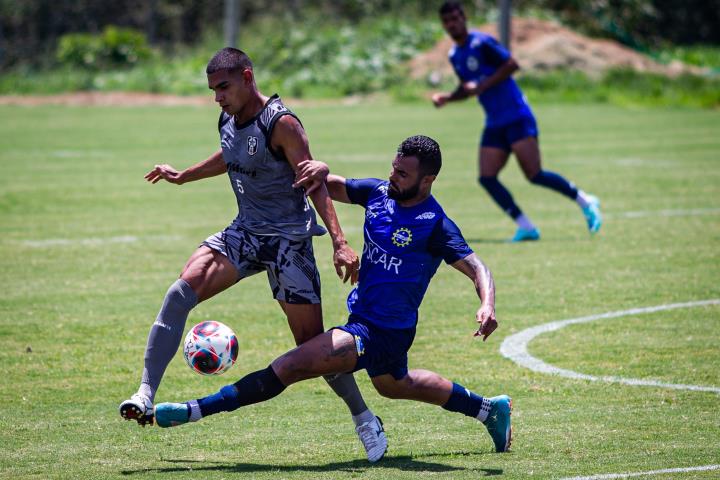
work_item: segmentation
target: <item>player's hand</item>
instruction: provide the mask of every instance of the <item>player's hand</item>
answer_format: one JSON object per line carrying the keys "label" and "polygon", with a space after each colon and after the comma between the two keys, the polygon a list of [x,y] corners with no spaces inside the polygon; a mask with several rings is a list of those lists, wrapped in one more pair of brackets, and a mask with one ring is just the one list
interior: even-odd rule
{"label": "player's hand", "polygon": [[446,104],[449,98],[449,95],[444,93],[434,93],[431,98],[432,102],[436,108],[440,108]]}
{"label": "player's hand", "polygon": [[179,172],[171,166],[167,164],[160,165],[157,165],[143,177],[153,185],[162,179],[170,183],[177,184],[182,184],[180,171]]}
{"label": "player's hand", "polygon": [[488,337],[488,336],[494,332],[498,325],[495,316],[494,306],[488,305],[482,305],[478,310],[476,314],[476,319],[480,326],[474,335],[475,336],[482,336],[484,342]]}
{"label": "player's hand", "polygon": [[467,95],[472,96],[478,95],[480,92],[478,83],[473,81],[469,81],[471,82],[467,82],[463,83],[463,88],[465,91]]}
{"label": "player's hand", "polygon": [[329,169],[328,165],[322,162],[313,160],[306,160],[299,163],[293,187],[295,188],[304,187],[306,195],[309,195],[324,183],[329,173]]}
{"label": "player's hand", "polygon": [[[360,261],[357,255],[351,247],[347,243],[343,243],[334,250],[333,261],[337,274],[343,281],[345,284],[349,279],[352,285],[357,283],[359,272]],[[343,266],[345,270],[343,274]]]}

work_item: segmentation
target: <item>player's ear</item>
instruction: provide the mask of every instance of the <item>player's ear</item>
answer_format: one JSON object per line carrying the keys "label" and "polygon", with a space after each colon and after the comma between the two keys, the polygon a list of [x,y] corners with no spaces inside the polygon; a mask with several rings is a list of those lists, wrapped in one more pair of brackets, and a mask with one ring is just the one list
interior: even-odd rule
{"label": "player's ear", "polygon": [[245,84],[245,85],[249,86],[254,83],[254,75],[253,71],[249,68],[247,68],[242,71],[242,77]]}
{"label": "player's ear", "polygon": [[429,187],[430,187],[437,177],[437,175],[425,175],[421,181],[424,186]]}

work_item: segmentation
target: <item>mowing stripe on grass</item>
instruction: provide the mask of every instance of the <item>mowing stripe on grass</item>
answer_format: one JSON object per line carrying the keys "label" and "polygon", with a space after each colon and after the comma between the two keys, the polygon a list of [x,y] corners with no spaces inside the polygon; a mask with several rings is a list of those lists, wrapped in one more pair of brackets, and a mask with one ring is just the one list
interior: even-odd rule
{"label": "mowing stripe on grass", "polygon": [[529,328],[505,338],[500,348],[501,354],[521,366],[537,372],[561,376],[574,379],[582,379],[590,381],[600,381],[630,385],[659,387],[663,388],[720,393],[720,387],[669,383],[652,380],[637,379],[612,376],[595,376],[564,369],[550,365],[528,353],[528,345],[537,335],[557,330],[569,325],[585,323],[597,320],[615,318],[632,315],[651,313],[660,311],[720,304],[720,299],[707,300],[670,304],[611,312],[566,320],[556,321]]}
{"label": "mowing stripe on grass", "polygon": [[720,470],[720,465],[706,465],[708,466],[703,466],[680,468],[673,468],[641,472],[609,474],[602,474],[587,476],[568,477],[561,480],[601,480],[618,479],[642,476],[675,473]]}
{"label": "mowing stripe on grass", "polygon": [[663,217],[684,216],[713,215],[720,214],[720,208],[700,208],[698,209],[669,209],[653,211],[632,211],[613,213],[609,213],[604,216],[607,218],[639,218],[657,216]]}
{"label": "mowing stripe on grass", "polygon": [[158,235],[154,236],[142,236],[144,237],[130,236],[100,237],[90,237],[73,239],[61,238],[55,238],[39,240],[25,240],[21,242],[25,246],[36,248],[43,248],[57,246],[71,246],[75,245],[86,246],[97,246],[109,244],[122,244],[135,243],[141,241],[165,241],[176,240],[182,237],[170,235]]}

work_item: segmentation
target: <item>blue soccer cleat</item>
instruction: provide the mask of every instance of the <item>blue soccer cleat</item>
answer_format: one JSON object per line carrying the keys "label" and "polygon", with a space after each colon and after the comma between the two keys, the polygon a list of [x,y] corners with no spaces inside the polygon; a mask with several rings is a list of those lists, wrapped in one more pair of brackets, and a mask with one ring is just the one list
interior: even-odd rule
{"label": "blue soccer cleat", "polygon": [[510,241],[511,243],[526,241],[536,241],[540,239],[540,231],[536,228],[528,229],[518,228],[514,236]]}
{"label": "blue soccer cleat", "polygon": [[160,403],[155,406],[155,423],[162,428],[172,427],[184,424],[189,422],[190,410],[186,403]]}
{"label": "blue soccer cleat", "polygon": [[491,402],[491,407],[486,420],[484,423],[495,445],[496,452],[507,452],[510,448],[512,437],[511,417],[512,401],[510,397],[506,395],[501,395],[487,399]]}
{"label": "blue soccer cleat", "polygon": [[585,206],[582,210],[586,220],[588,228],[591,234],[594,234],[598,232],[602,224],[602,217],[600,209],[600,203],[598,198],[594,196],[590,196],[590,202],[586,208]]}

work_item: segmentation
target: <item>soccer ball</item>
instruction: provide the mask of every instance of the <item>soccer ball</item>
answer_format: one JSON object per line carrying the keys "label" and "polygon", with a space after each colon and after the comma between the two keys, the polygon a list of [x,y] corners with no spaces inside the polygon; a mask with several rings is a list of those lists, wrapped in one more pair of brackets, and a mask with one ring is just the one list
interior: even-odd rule
{"label": "soccer ball", "polygon": [[222,323],[214,321],[205,321],[196,325],[187,333],[184,343],[184,357],[190,368],[201,375],[219,375],[228,370],[236,361],[239,348],[237,338],[232,330]]}

